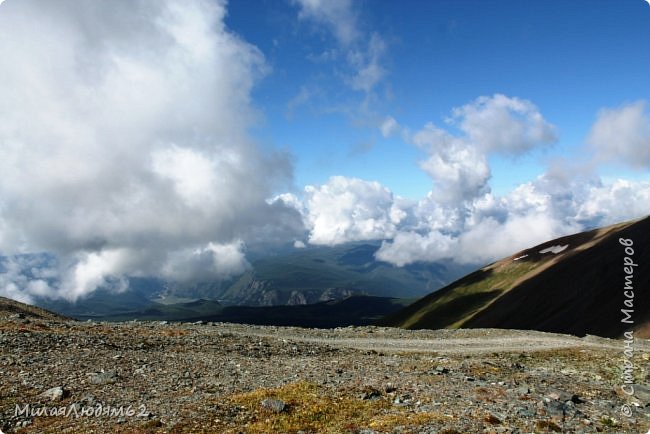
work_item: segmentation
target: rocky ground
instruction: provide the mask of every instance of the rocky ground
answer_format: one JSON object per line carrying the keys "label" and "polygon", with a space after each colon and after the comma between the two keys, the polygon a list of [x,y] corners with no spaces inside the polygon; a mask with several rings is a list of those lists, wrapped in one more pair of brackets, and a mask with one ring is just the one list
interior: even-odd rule
{"label": "rocky ground", "polygon": [[650,430],[649,341],[637,340],[634,345],[635,396],[626,396],[622,391],[623,342],[590,337],[584,339],[543,333],[499,330],[417,331],[370,327],[323,330],[250,326],[218,323],[192,324],[131,322],[117,323],[74,322],[54,317],[36,317],[24,313],[0,312],[0,428],[3,432],[88,433],[126,432],[131,433],[384,433],[534,433],[557,432],[580,433],[646,433]]}

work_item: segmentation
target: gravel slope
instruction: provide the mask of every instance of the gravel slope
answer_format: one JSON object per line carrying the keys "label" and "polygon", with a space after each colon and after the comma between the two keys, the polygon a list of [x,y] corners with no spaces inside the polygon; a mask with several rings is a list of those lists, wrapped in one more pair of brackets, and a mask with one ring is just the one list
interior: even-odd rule
{"label": "gravel slope", "polygon": [[[627,396],[620,391],[623,357],[621,341],[506,330],[458,330],[412,331],[388,328],[354,327],[329,330],[250,326],[234,324],[85,323],[11,313],[0,317],[0,428],[6,433],[98,433],[115,432],[138,433],[279,433],[512,433],[555,432],[587,433],[600,432],[645,434],[650,428],[650,390],[648,385],[649,342],[635,341],[636,398]],[[76,412],[82,416],[32,414],[42,408]],[[631,411],[630,417],[621,414],[623,406]],[[88,414],[99,407],[99,416]]]}

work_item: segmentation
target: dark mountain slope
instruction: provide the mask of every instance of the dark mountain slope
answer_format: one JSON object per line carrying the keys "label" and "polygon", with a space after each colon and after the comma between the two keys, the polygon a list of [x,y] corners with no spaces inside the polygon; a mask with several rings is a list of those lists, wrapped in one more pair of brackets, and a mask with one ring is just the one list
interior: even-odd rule
{"label": "dark mountain slope", "polygon": [[353,296],[342,300],[332,300],[313,304],[288,306],[222,306],[218,302],[207,300],[199,300],[191,302],[166,305],[156,304],[144,309],[103,316],[92,315],[76,317],[82,320],[90,319],[104,321],[126,321],[135,319],[147,321],[165,320],[190,322],[203,321],[242,323],[246,324],[327,328],[369,325],[386,315],[396,312],[412,300],[366,296]]}
{"label": "dark mountain slope", "polygon": [[[518,253],[481,269],[422,299],[401,311],[383,320],[383,324],[412,328],[478,328],[486,327],[526,329],[582,335],[589,334],[612,337],[621,336],[625,330],[636,329],[638,337],[647,337],[650,321],[650,218],[641,219],[556,239]],[[625,316],[621,311],[625,307],[625,247],[618,241],[622,238],[632,240],[634,253],[631,257],[637,266],[633,267],[632,285],[634,289],[632,324],[620,322]]]}

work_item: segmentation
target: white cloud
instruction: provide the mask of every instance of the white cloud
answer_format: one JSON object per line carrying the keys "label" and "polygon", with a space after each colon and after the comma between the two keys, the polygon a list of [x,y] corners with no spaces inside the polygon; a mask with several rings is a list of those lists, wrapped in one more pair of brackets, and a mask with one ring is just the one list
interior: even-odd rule
{"label": "white cloud", "polygon": [[588,141],[596,153],[596,157],[601,161],[613,161],[622,162],[634,168],[643,169],[650,168],[650,117],[646,111],[646,104],[643,100],[614,109],[605,109],[601,110],[596,121],[589,134]]}
{"label": "white cloud", "polygon": [[572,232],[576,228],[564,224],[546,213],[539,213],[532,211],[522,215],[512,214],[503,222],[490,218],[485,219],[472,226],[459,236],[459,250],[453,258],[460,262],[471,263],[486,263],[512,254],[517,251]]}
{"label": "white cloud", "polygon": [[470,103],[452,110],[453,115],[448,123],[457,124],[463,134],[455,135],[430,123],[406,138],[427,152],[428,158],[420,163],[421,168],[430,175],[434,183],[433,194],[438,201],[449,204],[457,204],[475,199],[489,192],[490,169],[488,163],[488,156],[493,153],[500,153],[508,155],[519,155],[538,147],[546,145],[556,140],[555,127],[548,123],[531,102],[498,94],[491,97],[482,96]]}
{"label": "white cloud", "polygon": [[473,224],[467,224],[459,234],[450,234],[435,229],[423,234],[411,231],[399,232],[395,238],[389,242],[384,242],[376,255],[377,259],[401,266],[416,262],[438,261],[449,257],[459,263],[474,264],[483,264],[511,254],[516,251],[547,240],[566,232],[565,228],[547,215],[533,213],[526,215],[513,215],[502,221],[489,217],[479,220]]}
{"label": "white cloud", "polygon": [[458,123],[461,130],[466,134],[468,141],[479,147],[485,152],[500,152],[510,155],[515,155],[527,152],[538,146],[552,143],[557,140],[556,129],[542,117],[536,106],[529,101],[497,94],[491,97],[483,96],[464,106],[453,109],[451,123]]}
{"label": "white cloud", "polygon": [[56,270],[52,268],[53,264],[46,258],[42,256],[21,255],[9,258],[5,257],[0,259],[0,295],[22,302],[28,303],[32,303],[34,296],[48,297],[55,293],[55,289],[50,286],[49,282],[52,276],[57,274]]}
{"label": "white cloud", "polygon": [[220,276],[244,270],[243,242],[292,233],[291,239],[302,235],[299,213],[281,203],[266,203],[266,198],[291,181],[291,165],[286,155],[261,152],[245,133],[258,114],[251,107],[251,89],[267,69],[260,50],[237,37],[224,26],[225,5],[222,1],[197,0],[82,2],[71,1],[43,2],[26,0],[4,4],[0,24],[6,37],[0,39],[0,83],[0,251],[1,255],[46,251],[59,255],[60,285],[28,286],[14,273],[3,285],[3,294],[38,294],[45,292],[74,299],[104,284],[120,290],[125,275],[164,275],[170,278],[195,278],[173,264],[181,263],[198,275]]}
{"label": "white cloud", "polygon": [[[183,148],[174,145],[170,147],[151,153],[152,165],[152,171],[161,178],[170,180],[173,188],[178,197],[191,207],[200,208],[208,205],[213,197],[213,191],[226,190],[219,183],[217,162],[190,148]],[[233,155],[234,159],[230,164],[237,165],[237,155]]]}
{"label": "white cloud", "polygon": [[[556,237],[645,215],[650,214],[650,183],[618,180],[612,183],[603,183],[599,178],[580,167],[554,162],[545,174],[531,181],[520,185],[504,196],[496,196],[490,192],[488,157],[493,153],[520,155],[556,141],[555,128],[546,121],[531,102],[497,95],[492,97],[482,97],[454,111],[453,123],[459,126],[461,134],[453,134],[430,123],[415,133],[405,132],[407,140],[423,149],[428,155],[419,165],[434,181],[433,190],[417,203],[408,202],[394,195],[382,185],[357,179],[335,177],[323,186],[308,188],[305,202],[292,195],[286,196],[286,203],[301,211],[310,232],[309,242],[320,244],[335,244],[364,239],[383,239],[383,243],[376,255],[377,259],[401,266],[420,261],[433,261],[449,258],[461,263],[483,264]],[[382,125],[386,132],[399,128],[393,118],[386,118]]]}
{"label": "white cloud", "polygon": [[251,266],[246,260],[244,244],[241,240],[236,240],[230,243],[224,244],[211,243],[192,249],[177,250],[168,256],[166,262],[162,268],[162,276],[170,279],[177,280],[201,282],[228,276],[240,274]]}
{"label": "white cloud", "polygon": [[379,128],[383,137],[387,138],[398,132],[400,129],[400,127],[396,120],[392,117],[388,116],[380,124]]}
{"label": "white cloud", "polygon": [[307,225],[310,229],[309,242],[313,244],[319,244],[332,245],[351,241],[390,238],[394,235],[395,227],[401,218],[399,211],[393,208],[394,200],[392,193],[387,189],[376,182],[371,182],[358,179],[336,176],[331,178],[327,183],[319,187],[309,186],[305,187],[307,212],[306,219]]}
{"label": "white cloud", "polygon": [[348,45],[355,41],[359,36],[357,28],[357,19],[352,7],[352,0],[294,0],[292,1],[300,6],[299,19],[311,20],[328,28],[342,45]]}
{"label": "white cloud", "polygon": [[413,211],[418,225],[403,225],[398,227],[394,239],[383,243],[377,254],[377,258],[400,266],[419,261],[434,261],[444,258],[450,258],[461,263],[483,264],[557,237],[644,216],[650,214],[650,182],[618,180],[607,185],[597,180],[574,180],[564,185],[559,185],[544,175],[533,181],[521,185],[505,196],[498,198],[488,194],[467,203],[462,207],[452,207],[441,205],[430,196],[422,200]]}
{"label": "white cloud", "polygon": [[[323,186],[306,188],[305,212],[306,226],[310,228],[309,243],[333,245],[352,241],[376,239],[385,240],[377,254],[377,259],[401,266],[420,261],[436,261],[448,257],[460,263],[480,264],[508,255],[514,251],[580,229],[579,225],[572,223],[574,208],[557,210],[553,206],[555,195],[541,190],[545,186],[543,182],[524,184],[504,198],[497,198],[488,193],[461,204],[443,204],[432,194],[414,204],[394,196],[389,190],[377,183],[352,178],[334,177]],[[296,196],[291,196],[286,200],[293,201]]]}
{"label": "white cloud", "polygon": [[129,253],[127,249],[107,249],[97,252],[81,253],[71,268],[62,281],[61,288],[64,293],[66,298],[74,300],[93,291],[98,287],[102,286],[109,287],[117,292],[123,291],[128,285],[125,279],[120,277],[115,278],[114,276],[120,276],[124,271],[127,264]]}
{"label": "white cloud", "polygon": [[[487,190],[490,171],[485,155],[472,145],[447,135],[431,125],[429,125],[415,135],[415,141],[421,144],[429,144],[432,151],[427,159],[420,162],[420,166],[433,180],[435,184],[434,194],[437,200],[447,203],[457,203],[474,198]],[[427,142],[426,135],[430,135],[431,141]]]}
{"label": "white cloud", "polygon": [[511,254],[516,251],[564,234],[578,230],[580,226],[568,224],[565,220],[556,218],[552,212],[539,212],[533,207],[519,213],[508,211],[507,199],[501,199],[489,205],[494,209],[487,210],[481,207],[494,200],[487,195],[463,209],[446,209],[438,214],[439,219],[449,214],[455,219],[451,225],[442,220],[431,219],[429,228],[422,227],[418,230],[410,229],[406,227],[400,229],[394,239],[383,243],[377,254],[378,259],[401,266],[414,262],[427,261],[435,261],[449,257],[459,263],[483,264]]}
{"label": "white cloud", "polygon": [[383,40],[377,33],[373,33],[370,38],[368,45],[364,50],[354,50],[348,53],[348,63],[354,67],[355,71],[354,76],[348,77],[347,81],[352,89],[363,91],[367,93],[371,92],[375,87],[386,75],[386,69],[382,66],[381,61],[386,50],[386,46]]}
{"label": "white cloud", "polygon": [[[541,189],[551,184],[523,185],[506,197],[496,197],[490,193],[488,157],[494,153],[519,155],[556,141],[555,128],[545,120],[534,105],[530,102],[497,94],[491,97],[481,97],[468,104],[453,110],[452,124],[457,124],[461,134],[453,134],[430,123],[414,133],[403,130],[407,140],[421,148],[428,155],[419,165],[432,179],[434,184],[432,191],[417,203],[406,203],[378,184],[344,178],[334,178],[321,188],[310,187],[306,203],[307,227],[311,229],[309,241],[313,243],[332,244],[361,239],[385,239],[376,257],[400,266],[419,261],[433,261],[448,257],[464,263],[481,263],[510,253],[511,249],[521,248],[575,228],[552,206],[554,195]],[[387,117],[379,127],[385,137],[401,128],[392,117]]]}
{"label": "white cloud", "polygon": [[383,64],[383,59],[387,49],[385,41],[377,32],[367,34],[359,30],[361,26],[358,17],[351,0],[292,0],[292,4],[297,4],[299,8],[298,18],[302,20],[310,21],[327,29],[336,39],[339,50],[327,50],[319,55],[312,55],[308,57],[320,63],[327,60],[338,60],[340,50],[345,56],[347,67],[351,70],[340,73],[345,83],[352,89],[370,94],[387,75],[387,71]]}
{"label": "white cloud", "polygon": [[632,218],[640,217],[650,214],[650,182],[642,181],[635,182],[619,179],[608,185],[595,185],[587,187],[584,200],[577,207],[576,219],[585,223],[598,226],[612,224]]}
{"label": "white cloud", "polygon": [[[414,207],[408,209],[407,224],[398,225],[395,237],[383,243],[376,257],[399,266],[419,261],[434,261],[447,257],[465,263],[485,263],[555,237],[650,214],[650,183],[619,180],[606,184],[583,168],[569,170],[566,164],[553,163],[545,175],[519,186],[503,197],[495,197],[489,190],[490,169],[487,162],[489,154],[519,155],[556,141],[555,128],[546,121],[531,102],[496,94],[492,97],[481,97],[471,103],[454,110],[450,123],[458,126],[462,134],[456,135],[430,124],[408,136],[408,140],[423,149],[429,156],[419,165],[434,181],[434,189]],[[623,154],[631,158],[632,152],[643,145],[647,120],[641,103],[615,112],[603,111],[591,134],[602,147],[607,141],[602,138],[615,131],[624,130],[629,134],[623,136]]]}
{"label": "white cloud", "polygon": [[436,231],[432,231],[424,235],[410,231],[398,232],[395,237],[390,242],[384,241],[381,247],[376,254],[376,259],[394,264],[400,267],[414,262],[435,261],[453,256],[453,250],[456,248],[457,240],[450,236]]}

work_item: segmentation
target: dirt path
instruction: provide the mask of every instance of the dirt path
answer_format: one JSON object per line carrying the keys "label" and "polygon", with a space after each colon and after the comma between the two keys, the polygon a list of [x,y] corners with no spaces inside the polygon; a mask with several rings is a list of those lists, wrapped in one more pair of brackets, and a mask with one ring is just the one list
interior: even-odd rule
{"label": "dirt path", "polygon": [[[278,327],[278,328],[262,328],[254,330],[231,330],[234,334],[294,341],[329,345],[333,347],[386,352],[414,352],[423,353],[474,354],[498,352],[529,352],[565,348],[592,348],[618,350],[623,348],[623,341],[594,337],[581,338],[568,335],[526,331],[485,329],[465,330],[411,331],[392,329],[357,328],[352,331],[346,329],[324,330],[308,330]],[[646,340],[635,340],[635,351],[650,351],[650,342]],[[357,337],[360,333],[364,337]]]}

